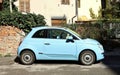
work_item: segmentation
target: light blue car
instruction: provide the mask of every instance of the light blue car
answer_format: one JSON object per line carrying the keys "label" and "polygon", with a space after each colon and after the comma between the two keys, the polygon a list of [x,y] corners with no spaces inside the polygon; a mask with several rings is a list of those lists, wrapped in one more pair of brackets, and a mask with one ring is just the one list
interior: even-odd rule
{"label": "light blue car", "polygon": [[98,41],[91,39],[82,39],[80,35],[73,31],[68,28],[52,27],[35,27],[37,28],[33,28],[30,33],[26,36],[20,45],[18,49],[18,56],[23,64],[28,65],[33,64],[35,60],[70,60],[77,61],[85,65],[90,65],[94,63],[97,61],[102,60],[104,57],[104,51],[103,47]]}

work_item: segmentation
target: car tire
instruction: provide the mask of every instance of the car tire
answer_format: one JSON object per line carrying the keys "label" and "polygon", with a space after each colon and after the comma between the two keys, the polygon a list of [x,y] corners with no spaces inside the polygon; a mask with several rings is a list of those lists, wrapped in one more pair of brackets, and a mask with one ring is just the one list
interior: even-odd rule
{"label": "car tire", "polygon": [[94,63],[95,61],[95,55],[92,51],[86,50],[88,51],[83,51],[80,55],[80,62],[84,65],[90,65]]}
{"label": "car tire", "polygon": [[21,54],[20,59],[22,64],[26,65],[30,65],[34,63],[35,59],[35,56],[33,52],[29,51],[23,51]]}

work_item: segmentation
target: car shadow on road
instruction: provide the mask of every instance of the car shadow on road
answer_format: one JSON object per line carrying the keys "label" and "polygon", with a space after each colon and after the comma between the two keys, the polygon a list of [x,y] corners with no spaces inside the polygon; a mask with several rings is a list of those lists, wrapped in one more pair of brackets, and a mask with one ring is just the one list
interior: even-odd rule
{"label": "car shadow on road", "polygon": [[23,64],[20,62],[20,60],[16,55],[16,58],[14,60],[15,63]]}
{"label": "car shadow on road", "polygon": [[[82,64],[77,61],[71,61],[59,60],[37,60],[33,63],[36,64]],[[17,56],[14,60],[14,62],[19,63],[17,64],[22,64]]]}
{"label": "car shadow on road", "polygon": [[71,61],[59,60],[38,60],[40,61],[35,61],[35,64],[80,64],[76,61]]}
{"label": "car shadow on road", "polygon": [[[107,67],[104,69],[108,69],[116,75],[119,75],[120,73],[120,56],[105,56],[105,59],[103,60],[99,62],[96,62],[95,64],[102,64],[100,63],[101,62],[102,62],[103,66],[104,65]],[[72,65],[70,64],[75,65],[79,65],[82,66],[80,65],[84,66],[82,64],[77,61],[66,61],[62,60],[64,61],[60,60],[62,61],[54,60],[48,60],[50,61],[46,60],[38,60],[40,61],[35,61],[34,64],[38,64],[51,65],[58,65],[62,64],[62,65],[64,64],[67,65],[65,64]],[[17,56],[14,60],[14,62],[15,62],[22,65],[18,57]],[[98,68],[99,68],[99,67],[98,66]]]}
{"label": "car shadow on road", "polygon": [[104,61],[103,59],[102,64],[106,66],[108,70],[109,68],[111,71],[112,72],[116,75],[120,75],[120,56],[105,56]]}
{"label": "car shadow on road", "polygon": [[[106,57],[102,60],[97,62],[95,62],[95,64],[99,64],[101,62],[107,66],[110,66],[115,67],[113,66],[117,67],[116,66],[120,67],[120,56],[104,56]],[[59,60],[37,60],[33,63],[36,64],[76,64],[83,65],[78,61],[73,61]],[[14,60],[14,62],[21,64],[22,64],[17,56]]]}

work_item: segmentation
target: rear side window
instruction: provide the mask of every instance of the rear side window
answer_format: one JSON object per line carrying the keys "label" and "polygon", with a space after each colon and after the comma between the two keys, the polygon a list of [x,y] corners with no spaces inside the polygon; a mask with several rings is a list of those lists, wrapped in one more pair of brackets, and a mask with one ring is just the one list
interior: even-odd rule
{"label": "rear side window", "polygon": [[47,30],[43,29],[45,30],[40,30],[35,33],[32,37],[33,38],[47,38]]}

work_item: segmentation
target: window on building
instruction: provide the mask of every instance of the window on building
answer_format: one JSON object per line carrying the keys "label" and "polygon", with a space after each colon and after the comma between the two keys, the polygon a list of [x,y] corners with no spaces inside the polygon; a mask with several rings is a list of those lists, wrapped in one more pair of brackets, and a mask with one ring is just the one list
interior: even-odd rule
{"label": "window on building", "polygon": [[30,0],[20,0],[19,4],[20,2],[20,7],[19,8],[21,9],[18,9],[22,12],[30,12]]}
{"label": "window on building", "polygon": [[69,5],[70,4],[70,0],[61,0],[61,4]]}
{"label": "window on building", "polygon": [[67,22],[67,20],[65,16],[54,16],[52,17],[51,18],[51,24],[54,26],[58,26],[65,25]]}
{"label": "window on building", "polygon": [[66,19],[51,19],[52,25],[55,26],[60,26],[66,24]]}

